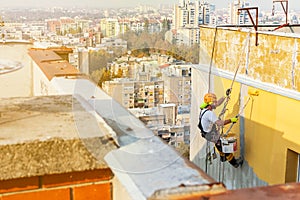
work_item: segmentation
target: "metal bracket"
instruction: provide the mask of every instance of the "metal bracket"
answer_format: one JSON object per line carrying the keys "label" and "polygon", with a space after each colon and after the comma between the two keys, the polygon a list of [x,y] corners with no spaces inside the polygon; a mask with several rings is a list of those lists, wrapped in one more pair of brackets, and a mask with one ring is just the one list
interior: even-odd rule
{"label": "metal bracket", "polygon": [[[255,45],[258,46],[258,31],[257,33],[258,29],[258,7],[250,7],[248,8],[239,8],[238,11],[245,10],[246,10],[249,16],[251,21],[256,33],[256,38]],[[250,10],[255,10],[256,14],[255,18],[256,17],[255,23],[254,21],[251,12],[250,14]]]}
{"label": "metal bracket", "polygon": [[[273,8],[272,13],[274,16],[274,3],[281,3],[282,8],[285,14],[286,21],[285,24],[279,26],[272,31],[274,31],[286,26],[289,26],[288,19],[288,0],[273,0]],[[285,4],[285,5],[283,4],[284,2]]]}

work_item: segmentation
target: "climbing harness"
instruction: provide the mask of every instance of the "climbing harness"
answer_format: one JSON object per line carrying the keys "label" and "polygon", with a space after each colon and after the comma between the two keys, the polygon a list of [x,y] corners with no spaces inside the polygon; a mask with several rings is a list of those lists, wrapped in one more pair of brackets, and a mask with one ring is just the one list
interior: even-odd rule
{"label": "climbing harness", "polygon": [[204,131],[201,121],[203,116],[208,110],[207,108],[205,111],[204,110],[202,114],[200,114],[199,120],[198,127],[201,131],[201,136],[205,138],[205,136],[207,133],[208,132]]}

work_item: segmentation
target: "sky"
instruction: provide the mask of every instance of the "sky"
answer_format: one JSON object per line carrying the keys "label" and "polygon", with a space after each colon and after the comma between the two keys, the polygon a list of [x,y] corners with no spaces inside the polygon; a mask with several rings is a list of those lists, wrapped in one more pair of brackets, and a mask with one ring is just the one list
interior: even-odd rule
{"label": "sky", "polygon": [[[134,6],[140,4],[151,4],[155,5],[162,4],[178,4],[180,0],[1,0],[1,7],[38,7],[61,6],[69,6],[71,5],[77,7],[105,7],[103,8],[112,7],[119,7]],[[268,10],[272,9],[273,0],[248,0],[251,6],[257,6],[261,9]],[[228,3],[234,0],[206,0],[209,2],[215,4],[217,8],[227,8]],[[299,0],[289,0],[289,10],[293,9],[300,10],[300,5]],[[281,8],[280,3],[275,3],[276,7]],[[191,0],[192,2],[195,0]]]}

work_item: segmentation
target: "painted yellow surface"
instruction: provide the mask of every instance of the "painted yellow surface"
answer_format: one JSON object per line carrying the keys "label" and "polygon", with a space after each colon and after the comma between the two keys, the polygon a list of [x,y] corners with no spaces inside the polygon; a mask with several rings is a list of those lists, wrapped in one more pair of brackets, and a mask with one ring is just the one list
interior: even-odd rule
{"label": "painted yellow surface", "polygon": [[[249,102],[245,108],[243,114],[245,122],[243,128],[245,140],[245,158],[258,177],[269,184],[279,184],[285,182],[287,149],[289,149],[300,154],[300,137],[299,124],[300,102],[297,100],[259,89],[250,87],[237,82],[235,82],[225,118],[233,117],[240,112],[241,104],[245,104],[249,96],[249,94],[240,92],[245,88],[259,90],[259,95],[251,97]],[[267,34],[259,34],[259,45],[255,47],[255,34],[236,30],[232,30],[218,29],[215,45],[213,42],[215,29],[211,28],[201,28],[201,42],[200,47],[205,50],[201,52],[210,56],[214,45],[215,51],[213,55],[214,67],[234,73],[239,65],[239,74],[244,75],[256,81],[258,85],[262,82],[286,89],[300,92],[300,48],[300,39],[286,36],[282,36]],[[230,87],[232,81],[218,76],[214,76],[214,86],[213,90],[220,96],[225,94],[226,89]],[[200,64],[209,64],[209,59],[203,59],[203,54],[200,58]],[[232,130],[237,133],[240,131],[238,122]],[[219,108],[216,112],[221,112]]]}
{"label": "painted yellow surface", "polygon": [[[239,66],[239,73],[244,74],[247,72],[247,76],[259,81],[268,82],[284,88],[300,90],[300,39],[286,36],[282,36],[260,33],[258,36],[258,41],[259,45],[255,47],[255,33],[236,30],[229,30],[218,28],[217,32],[215,28],[200,27],[200,46],[204,55],[200,55],[200,64],[210,64],[211,55],[213,55],[213,66],[222,69],[234,72]],[[213,42],[216,33],[216,42]],[[211,53],[214,48],[214,54]]]}
{"label": "painted yellow surface", "polygon": [[300,106],[299,101],[264,91],[260,91],[260,95],[258,97],[254,97],[251,106],[245,109],[245,117],[246,119],[245,124],[246,158],[249,163],[254,169],[259,177],[271,184],[284,183],[285,177],[287,148],[300,153],[300,147],[299,124],[298,114],[300,111]]}

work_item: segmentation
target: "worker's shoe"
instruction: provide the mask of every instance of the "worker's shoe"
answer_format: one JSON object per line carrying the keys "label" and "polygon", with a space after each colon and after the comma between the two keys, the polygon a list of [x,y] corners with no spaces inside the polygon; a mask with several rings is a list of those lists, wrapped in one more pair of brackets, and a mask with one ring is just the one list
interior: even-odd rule
{"label": "worker's shoe", "polygon": [[234,165],[235,168],[242,167],[243,163],[243,158],[241,157],[237,159],[236,158],[236,163]]}

